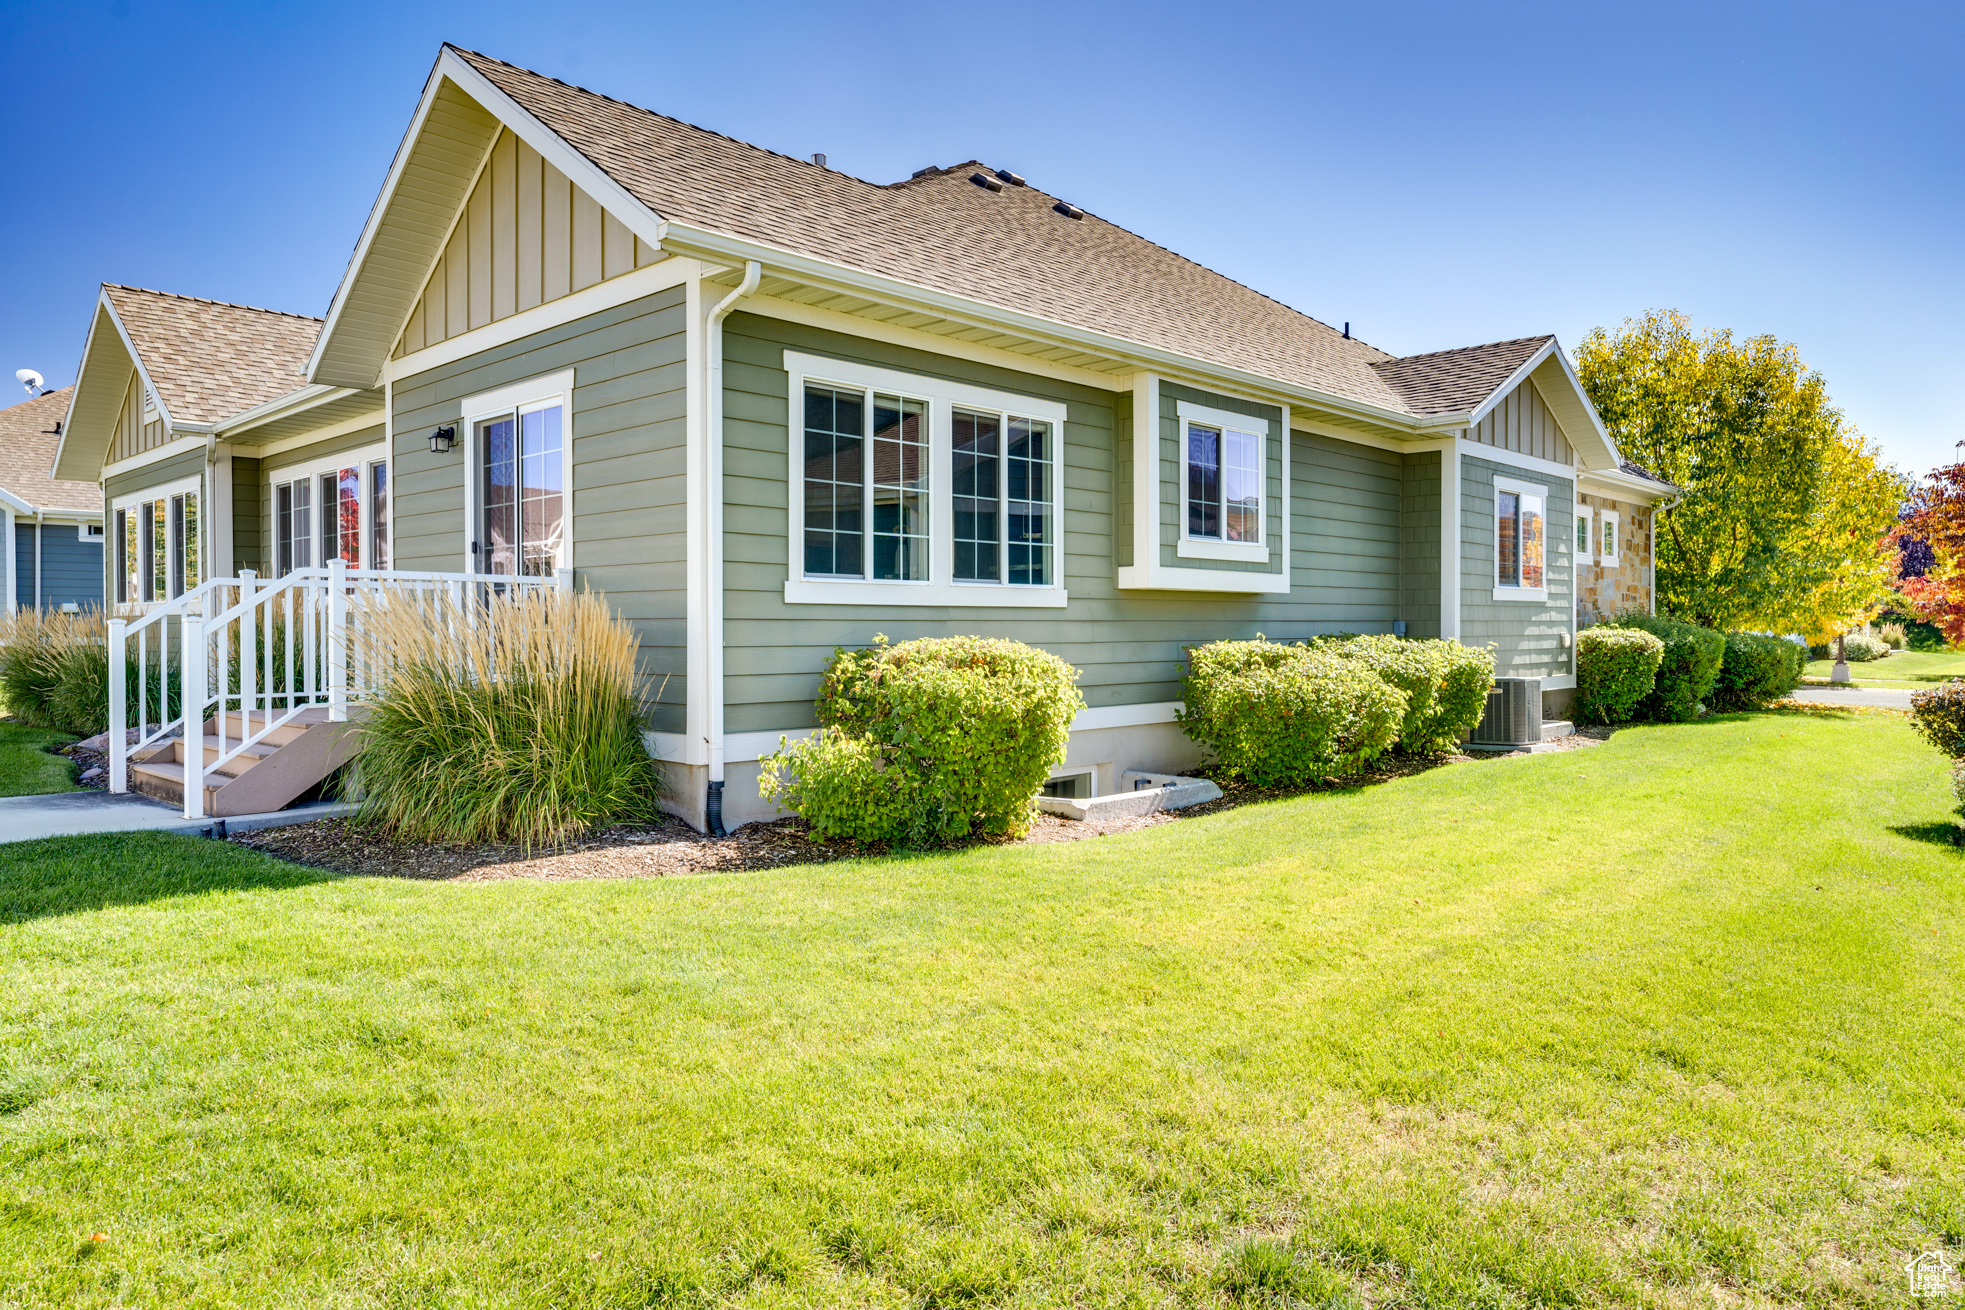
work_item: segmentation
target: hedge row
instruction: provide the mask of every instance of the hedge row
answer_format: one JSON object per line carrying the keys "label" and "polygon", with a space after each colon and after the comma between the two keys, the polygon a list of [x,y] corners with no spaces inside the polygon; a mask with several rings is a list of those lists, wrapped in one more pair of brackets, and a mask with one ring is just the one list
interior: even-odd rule
{"label": "hedge row", "polygon": [[1780,638],[1745,632],[1720,633],[1694,624],[1652,616],[1622,616],[1578,633],[1576,716],[1590,722],[1617,722],[1637,718],[1676,723],[1696,717],[1706,708],[1729,712],[1759,709],[1787,694],[1798,682],[1807,654],[1799,645]]}

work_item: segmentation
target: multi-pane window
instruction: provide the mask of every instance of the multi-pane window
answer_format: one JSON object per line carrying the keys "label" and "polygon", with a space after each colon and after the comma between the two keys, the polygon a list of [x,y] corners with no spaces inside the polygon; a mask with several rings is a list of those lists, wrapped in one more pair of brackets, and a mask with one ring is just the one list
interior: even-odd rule
{"label": "multi-pane window", "polygon": [[170,599],[198,587],[201,581],[199,494],[193,489],[125,505],[115,510],[113,530],[118,545],[114,591],[119,603],[142,603]]}
{"label": "multi-pane window", "polygon": [[954,578],[966,581],[1000,581],[999,552],[1002,534],[1001,512],[1002,454],[1000,443],[1001,417],[957,408],[953,413],[952,460]]}
{"label": "multi-pane window", "polygon": [[1262,501],[1264,476],[1264,434],[1225,426],[1190,421],[1185,424],[1186,470],[1186,536],[1195,540],[1258,543],[1262,540]]}
{"label": "multi-pane window", "polygon": [[1054,540],[1053,485],[1055,455],[1050,423],[1039,420],[1009,416],[1006,420],[1007,438],[1006,538],[1008,555],[1008,582],[1019,585],[1046,586],[1052,580]]}
{"label": "multi-pane window", "polygon": [[476,423],[481,515],[480,535],[476,543],[480,568],[487,573],[529,576],[550,576],[563,566],[565,524],[563,407],[558,401],[548,404],[523,407]]}
{"label": "multi-pane window", "polygon": [[904,581],[922,581],[929,576],[930,406],[926,400],[877,390],[808,384],[804,396],[804,561],[807,576]]}
{"label": "multi-pane window", "polygon": [[1540,490],[1496,480],[1496,511],[1497,585],[1501,587],[1539,590],[1545,586],[1544,559],[1545,554],[1544,525],[1545,494]]}
{"label": "multi-pane window", "polygon": [[275,548],[275,570],[280,575],[313,566],[313,479],[302,478],[289,482],[277,484],[273,488]]}
{"label": "multi-pane window", "polygon": [[351,568],[387,568],[387,462],[353,459],[345,466],[313,471],[297,478],[282,473],[272,487],[273,568],[280,576],[298,569],[325,567],[338,558]]}
{"label": "multi-pane window", "polygon": [[1586,561],[1591,553],[1591,520],[1590,511],[1580,508],[1575,513],[1575,548],[1576,558],[1579,563]]}
{"label": "multi-pane window", "polygon": [[320,557],[323,565],[339,558],[353,569],[361,566],[361,504],[360,471],[358,465],[318,475],[321,538]]}

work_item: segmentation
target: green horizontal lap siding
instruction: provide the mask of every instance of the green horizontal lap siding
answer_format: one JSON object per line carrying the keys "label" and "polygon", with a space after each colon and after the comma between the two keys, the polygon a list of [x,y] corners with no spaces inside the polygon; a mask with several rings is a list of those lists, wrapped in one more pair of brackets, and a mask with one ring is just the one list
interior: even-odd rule
{"label": "green horizontal lap siding", "polygon": [[571,538],[575,586],[603,592],[614,609],[633,624],[641,642],[641,671],[655,706],[649,725],[657,731],[682,732],[685,701],[686,608],[685,475],[686,292],[678,286],[394,382],[393,480],[395,568],[452,572],[463,567],[470,539],[465,520],[466,432],[449,454],[431,454],[427,434],[437,426],[459,422],[463,398],[573,367],[576,379],[566,428],[572,443]]}
{"label": "green horizontal lap siding", "polygon": [[[1473,647],[1494,646],[1497,676],[1546,678],[1572,674],[1571,651],[1563,646],[1563,634],[1572,631],[1574,619],[1572,575],[1574,495],[1571,479],[1462,454],[1461,463],[1462,513],[1462,550],[1461,643]],[[1545,602],[1495,601],[1492,596],[1497,575],[1493,480],[1496,474],[1547,487],[1545,565],[1547,598]]]}
{"label": "green horizontal lap siding", "polygon": [[1437,452],[1422,452],[1401,457],[1401,504],[1402,616],[1407,620],[1409,637],[1437,638],[1440,632],[1441,566],[1441,455]]}
{"label": "green horizontal lap siding", "polygon": [[194,449],[143,468],[117,475],[107,480],[106,491],[110,500],[119,499],[127,495],[139,494],[148,489],[194,477],[202,477],[205,469],[205,455],[203,449]]}
{"label": "green horizontal lap siding", "polygon": [[233,456],[231,464],[232,488],[232,572],[236,575],[242,568],[266,573],[265,552],[272,535],[262,519],[265,494],[261,481],[262,459],[254,457]]}
{"label": "green horizontal lap siding", "polygon": [[[1275,573],[1282,571],[1282,517],[1281,498],[1283,470],[1280,440],[1281,408],[1218,395],[1171,382],[1162,382],[1159,389],[1161,410],[1160,561],[1164,567],[1208,571]],[[1265,421],[1265,540],[1271,545],[1267,563],[1181,558],[1177,552],[1185,509],[1185,471],[1181,459],[1181,424],[1177,405],[1182,401]]]}
{"label": "green horizontal lap siding", "polygon": [[[1264,632],[1279,639],[1337,630],[1388,630],[1399,605],[1399,456],[1297,433],[1292,436],[1295,590],[1290,596],[1118,591],[1115,585],[1117,451],[1128,438],[1126,395],[738,312],[725,331],[725,725],[728,732],[784,731],[811,726],[819,672],[836,646],[864,647],[879,633],[896,642],[924,636],[971,635],[1011,638],[1039,645],[1081,669],[1080,687],[1091,707],[1177,700],[1185,645]],[[979,609],[785,604],[789,552],[787,348],[1064,403],[1062,565],[1071,601],[1065,609]]]}

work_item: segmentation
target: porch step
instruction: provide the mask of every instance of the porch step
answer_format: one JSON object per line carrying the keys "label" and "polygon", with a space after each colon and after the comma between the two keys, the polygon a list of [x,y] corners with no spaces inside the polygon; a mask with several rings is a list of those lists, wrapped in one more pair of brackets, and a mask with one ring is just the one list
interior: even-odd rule
{"label": "porch step", "polygon": [[[300,736],[311,726],[329,722],[329,709],[324,706],[310,706],[300,710],[293,719],[272,730],[263,740],[277,746],[284,745]],[[227,711],[223,716],[223,735],[235,742],[264,728],[267,717],[256,711],[248,715],[235,711]],[[207,721],[206,730],[208,734],[220,732],[219,720],[215,717]],[[275,710],[274,717],[279,717],[284,711]]]}
{"label": "porch step", "polygon": [[[286,807],[354,756],[360,745],[355,722],[329,722],[327,707],[309,707],[204,777],[204,812],[212,817],[272,812]],[[142,759],[133,756],[128,769],[131,790],[176,805],[183,805],[188,750],[201,749],[208,770],[221,752],[220,722],[217,718],[207,721],[197,748],[182,738],[157,744]],[[236,749],[246,723],[235,711],[224,715],[224,749]],[[262,717],[251,715],[253,731],[263,726]]]}

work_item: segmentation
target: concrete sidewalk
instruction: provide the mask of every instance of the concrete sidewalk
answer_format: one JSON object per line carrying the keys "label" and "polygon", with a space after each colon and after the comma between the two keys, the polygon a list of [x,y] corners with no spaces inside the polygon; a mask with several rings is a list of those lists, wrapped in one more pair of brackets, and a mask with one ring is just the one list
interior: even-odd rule
{"label": "concrete sidewalk", "polygon": [[352,814],[356,806],[343,802],[319,802],[272,813],[227,818],[186,820],[180,809],[130,793],[115,796],[99,790],[46,795],[0,798],[0,843],[54,837],[152,830],[197,835],[212,829],[215,823],[224,823],[226,832],[241,832]]}
{"label": "concrete sidewalk", "polygon": [[1867,688],[1801,687],[1790,693],[1788,699],[1817,704],[1909,709],[1914,691],[1907,689]]}

